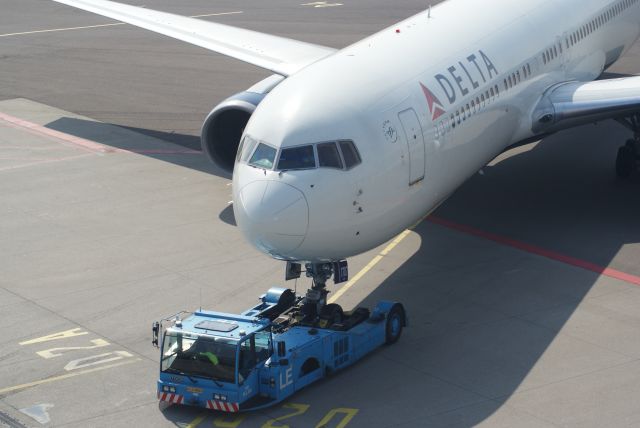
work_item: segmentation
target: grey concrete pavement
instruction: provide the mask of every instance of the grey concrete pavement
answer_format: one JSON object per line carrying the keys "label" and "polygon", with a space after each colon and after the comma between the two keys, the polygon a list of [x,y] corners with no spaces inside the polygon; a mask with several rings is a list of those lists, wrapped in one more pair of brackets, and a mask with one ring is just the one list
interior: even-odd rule
{"label": "grey concrete pavement", "polygon": [[[150,344],[150,322],[184,309],[244,310],[271,285],[282,284],[282,264],[267,258],[246,244],[233,225],[229,179],[199,155],[199,128],[207,112],[220,101],[267,75],[259,69],[125,25],[7,36],[3,34],[106,24],[111,21],[44,0],[0,0],[0,112],[62,134],[38,133],[0,119],[0,413],[0,426],[113,427],[128,426],[316,427],[510,426],[636,426],[640,424],[639,367],[640,288],[632,280],[640,275],[640,178],[621,183],[613,175],[615,151],[628,135],[620,126],[608,123],[571,130],[505,154],[472,179],[439,209],[436,216],[453,224],[450,228],[431,221],[422,223],[338,300],[345,308],[390,297],[408,305],[410,325],[397,345],[383,348],[355,366],[305,390],[281,406],[235,418],[191,408],[159,405],[155,396],[157,352]],[[316,8],[286,1],[188,1],[150,0],[146,6],[187,15],[242,12],[205,18],[336,47],[344,46],[424,8],[424,2],[343,1],[343,6]],[[622,75],[640,72],[639,47],[635,47],[609,71]],[[385,246],[349,261],[352,275],[368,264]],[[532,254],[531,247],[544,250],[551,258]],[[90,142],[111,149],[100,152]],[[600,274],[584,266],[604,268]]]}

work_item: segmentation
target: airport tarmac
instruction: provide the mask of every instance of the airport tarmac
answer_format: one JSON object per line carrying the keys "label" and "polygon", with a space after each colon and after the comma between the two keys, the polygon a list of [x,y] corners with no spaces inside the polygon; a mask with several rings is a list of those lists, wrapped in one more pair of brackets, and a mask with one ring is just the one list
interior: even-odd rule
{"label": "airport tarmac", "polygon": [[[629,136],[621,126],[608,122],[563,132],[503,154],[463,186],[435,214],[395,241],[350,260],[351,274],[364,273],[357,282],[331,289],[342,306],[371,305],[383,298],[404,302],[411,322],[398,344],[382,348],[351,368],[302,391],[287,402],[265,411],[231,416],[194,408],[158,404],[155,390],[159,352],[151,346],[151,322],[184,309],[245,310],[269,287],[283,284],[284,265],[261,254],[244,241],[233,220],[229,177],[206,161],[199,148],[199,127],[211,107],[268,75],[262,70],[164,37],[50,2],[38,0],[5,1],[0,21],[0,326],[0,427],[383,427],[470,426],[567,427],[640,426],[640,176],[624,182],[616,179],[613,167],[617,148]],[[350,1],[330,2],[147,0],[146,7],[204,18],[340,48],[423,9],[424,1]],[[640,45],[636,45],[610,71],[613,75],[640,73]],[[297,281],[298,292],[307,289],[307,281]]]}

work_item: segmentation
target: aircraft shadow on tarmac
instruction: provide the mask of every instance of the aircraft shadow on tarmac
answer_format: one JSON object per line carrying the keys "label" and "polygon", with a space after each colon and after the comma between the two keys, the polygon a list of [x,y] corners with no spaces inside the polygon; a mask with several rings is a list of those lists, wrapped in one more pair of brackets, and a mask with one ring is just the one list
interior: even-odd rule
{"label": "aircraft shadow on tarmac", "polygon": [[[516,391],[542,385],[550,381],[549,375],[534,368],[596,281],[598,274],[444,228],[426,220],[414,230],[421,238],[421,248],[361,302],[367,307],[382,299],[398,300],[406,304],[411,323],[401,341],[386,351],[389,361],[412,368],[414,376],[404,376],[401,385],[387,394],[367,394],[366,400],[385,400],[390,396],[399,403],[414,403],[425,418],[436,424],[475,425],[493,414]],[[640,275],[639,255],[623,249],[623,245],[640,242],[640,178],[622,182],[615,177],[614,164],[617,148],[629,135],[613,121],[595,126],[588,126],[548,137],[531,150],[508,158],[486,168],[484,175],[475,175],[434,213],[437,217],[635,275]],[[365,377],[356,382],[359,391],[380,391],[381,384],[369,384]],[[575,351],[564,358],[580,357]],[[555,374],[560,378],[573,374]],[[486,400],[474,405],[474,399]]]}
{"label": "aircraft shadow on tarmac", "polygon": [[236,226],[237,224],[235,220],[235,218],[233,210],[233,205],[231,204],[221,211],[219,215],[219,219],[225,223],[230,225],[232,226]]}
{"label": "aircraft shadow on tarmac", "polygon": [[222,177],[230,179],[231,175],[215,166],[202,153],[179,153],[183,151],[201,151],[200,137],[191,135],[140,128],[122,126],[106,123],[67,117],[63,117],[45,125],[45,127],[77,137],[96,142],[110,148],[128,150],[159,160]]}

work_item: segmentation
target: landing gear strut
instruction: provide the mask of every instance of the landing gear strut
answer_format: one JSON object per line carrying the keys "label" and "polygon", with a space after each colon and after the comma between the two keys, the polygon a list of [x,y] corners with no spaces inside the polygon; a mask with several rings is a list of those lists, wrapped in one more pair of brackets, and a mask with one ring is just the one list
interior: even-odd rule
{"label": "landing gear strut", "polygon": [[617,121],[634,133],[634,138],[627,141],[625,145],[620,147],[618,150],[616,161],[616,173],[618,177],[626,179],[628,178],[636,171],[640,168],[640,114],[634,114],[633,116],[625,118],[617,119]]}
{"label": "landing gear strut", "polygon": [[318,317],[327,303],[328,290],[326,288],[326,281],[333,275],[333,263],[308,263],[306,266],[306,276],[312,278],[312,288],[309,289],[306,294],[303,307],[303,312],[307,320],[311,320]]}
{"label": "landing gear strut", "polygon": [[[336,262],[314,263],[305,263],[306,276],[312,280],[312,285],[303,298],[297,298],[294,304],[277,318],[277,324],[284,329],[296,325],[317,328],[338,328],[347,329],[368,318],[369,314],[368,310],[361,308],[345,313],[339,304],[328,302],[327,280],[333,277],[334,285],[348,281],[348,267],[346,259]],[[301,276],[302,268],[300,263],[288,262],[285,272],[285,280],[297,279]]]}

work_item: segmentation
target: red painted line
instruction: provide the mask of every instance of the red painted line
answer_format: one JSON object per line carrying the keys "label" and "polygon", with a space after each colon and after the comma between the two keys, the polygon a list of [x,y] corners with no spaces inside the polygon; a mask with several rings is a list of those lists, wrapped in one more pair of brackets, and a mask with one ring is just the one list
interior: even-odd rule
{"label": "red painted line", "polygon": [[45,127],[4,113],[0,112],[0,119],[14,126],[28,131],[37,135],[49,137],[64,143],[68,143],[90,152],[97,153],[116,153],[157,154],[202,154],[202,151],[197,150],[185,149],[174,150],[170,149],[125,149],[109,147],[99,143],[54,130]]}
{"label": "red painted line", "polygon": [[35,134],[43,136],[51,137],[60,141],[66,142],[88,151],[93,152],[102,153],[110,151],[104,146],[95,142],[77,137],[51,129],[45,127],[16,117],[0,112],[0,119],[6,122],[30,131]]}
{"label": "red painted line", "polygon": [[487,232],[465,225],[460,224],[441,218],[434,216],[430,216],[426,219],[432,223],[474,236],[489,240],[504,245],[508,246],[530,253],[577,267],[636,285],[640,285],[640,276],[630,274],[614,269],[597,265],[587,261],[562,254],[520,241]]}
{"label": "red painted line", "polygon": [[136,150],[138,149],[115,149],[116,151],[123,152],[141,154],[202,154],[203,152],[199,150],[184,149],[182,150],[173,150],[151,149],[148,150],[144,149]]}

